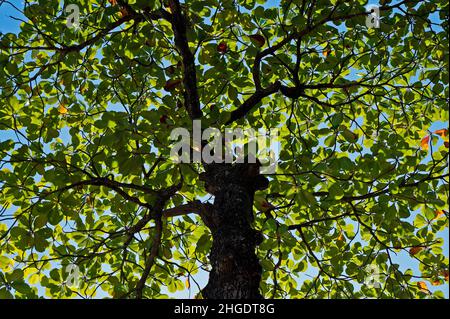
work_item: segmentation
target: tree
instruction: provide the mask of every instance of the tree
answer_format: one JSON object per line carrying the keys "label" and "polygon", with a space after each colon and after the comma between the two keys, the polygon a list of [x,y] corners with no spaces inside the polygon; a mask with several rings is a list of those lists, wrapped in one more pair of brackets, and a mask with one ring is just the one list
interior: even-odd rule
{"label": "tree", "polygon": [[[378,9],[366,8],[367,1],[304,1],[218,0],[169,1],[115,0],[69,1],[74,7],[60,1],[28,1],[17,11],[21,31],[0,35],[1,134],[0,297],[33,298],[45,292],[46,297],[92,297],[101,290],[115,298],[155,298],[199,284],[199,298],[439,298],[445,296],[432,285],[448,285],[448,258],[443,250],[443,231],[448,231],[448,127],[448,32],[448,1],[381,0]],[[202,128],[249,128],[280,129],[280,150],[276,173],[260,175],[259,163],[174,163],[169,156],[174,143],[169,134],[177,127],[193,130],[193,120],[202,120]],[[79,285],[70,285],[68,266],[80,272]],[[208,284],[197,283],[195,275],[202,270],[209,271]],[[377,10],[381,19],[377,28]]]}

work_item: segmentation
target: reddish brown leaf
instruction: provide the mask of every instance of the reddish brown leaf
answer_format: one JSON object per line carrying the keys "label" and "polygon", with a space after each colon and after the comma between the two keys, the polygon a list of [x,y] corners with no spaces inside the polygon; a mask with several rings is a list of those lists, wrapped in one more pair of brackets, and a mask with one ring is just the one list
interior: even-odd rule
{"label": "reddish brown leaf", "polygon": [[219,43],[217,47],[217,51],[222,54],[225,54],[227,52],[228,48],[226,43],[222,41],[222,42]]}
{"label": "reddish brown leaf", "polygon": [[418,253],[424,249],[423,247],[419,246],[414,246],[416,247],[411,247],[409,251],[409,254],[412,256],[416,255]]}
{"label": "reddish brown leaf", "polygon": [[444,277],[445,281],[449,281],[449,270],[443,270],[441,273],[442,276]]}
{"label": "reddish brown leaf", "polygon": [[166,70],[167,74],[173,75],[175,73],[176,69],[172,64],[171,66],[167,67]]}
{"label": "reddish brown leaf", "polygon": [[261,205],[262,205],[263,208],[269,210],[269,209],[273,209],[274,207],[272,204],[266,201],[263,201]]}
{"label": "reddish brown leaf", "polygon": [[252,41],[259,47],[260,47],[264,46],[265,42],[265,38],[262,35],[258,34],[254,34],[249,36]]}
{"label": "reddish brown leaf", "polygon": [[168,119],[167,115],[162,115],[159,120],[161,122],[159,123],[166,124],[167,122],[167,117]]}
{"label": "reddish brown leaf", "polygon": [[129,14],[126,8],[121,8],[120,10],[121,16],[122,18],[128,15]]}
{"label": "reddish brown leaf", "polygon": [[435,286],[441,285],[441,284],[440,280],[437,279],[432,281],[432,285]]}
{"label": "reddish brown leaf", "polygon": [[434,131],[434,134],[436,134],[442,137],[443,138],[448,135],[448,129],[441,129]]}
{"label": "reddish brown leaf", "polygon": [[169,79],[164,86],[164,90],[168,91],[172,91],[173,90],[178,86],[180,85],[181,81],[180,79]]}

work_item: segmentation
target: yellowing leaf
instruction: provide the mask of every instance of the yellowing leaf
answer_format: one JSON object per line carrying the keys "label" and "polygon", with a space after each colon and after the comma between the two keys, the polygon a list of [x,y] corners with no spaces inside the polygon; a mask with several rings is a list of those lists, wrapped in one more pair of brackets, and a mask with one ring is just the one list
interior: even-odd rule
{"label": "yellowing leaf", "polygon": [[433,220],[439,219],[441,216],[445,215],[445,211],[441,210],[437,210],[433,213],[435,213],[435,218],[434,216]]}
{"label": "yellowing leaf", "polygon": [[60,104],[58,108],[59,113],[62,115],[64,115],[68,113],[68,109],[63,105],[65,104]]}
{"label": "yellowing leaf", "polygon": [[88,195],[86,198],[86,202],[92,209],[94,206],[94,199]]}
{"label": "yellowing leaf", "polygon": [[12,260],[9,258],[5,256],[0,256],[0,269],[5,270],[3,271],[8,271],[10,267],[12,264]]}
{"label": "yellowing leaf", "polygon": [[36,284],[40,281],[40,277],[39,274],[34,274],[30,276],[29,279],[29,283],[32,284]]}
{"label": "yellowing leaf", "polygon": [[418,284],[417,285],[421,291],[428,293],[429,293],[428,287],[427,286],[425,282],[421,281],[416,283]]}
{"label": "yellowing leaf", "polygon": [[429,146],[430,136],[428,136],[424,137],[421,141],[421,148],[424,150],[428,150]]}
{"label": "yellowing leaf", "polygon": [[330,55],[332,51],[330,48],[326,48],[323,52],[323,55],[326,57]]}
{"label": "yellowing leaf", "polygon": [[185,284],[187,289],[191,288],[190,287],[190,282],[189,278],[186,278]]}

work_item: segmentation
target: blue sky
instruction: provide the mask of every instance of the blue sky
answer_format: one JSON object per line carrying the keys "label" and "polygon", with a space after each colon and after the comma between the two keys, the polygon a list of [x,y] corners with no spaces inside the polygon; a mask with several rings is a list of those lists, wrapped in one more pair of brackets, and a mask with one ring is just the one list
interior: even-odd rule
{"label": "blue sky", "polygon": [[[12,15],[17,17],[18,13],[14,8],[7,4],[3,4],[0,8],[0,33],[16,32],[18,31],[20,22],[12,19],[8,16]],[[415,274],[419,273],[418,268],[419,261],[412,259],[405,251],[393,256],[394,262],[400,264],[403,271],[409,268],[413,269]],[[172,296],[180,298],[192,298],[198,290],[193,282],[191,284],[191,291],[186,290],[177,292]],[[449,254],[449,234],[448,229],[440,234],[445,240],[444,253],[447,257]],[[204,286],[207,281],[207,273],[202,271],[196,276],[196,280],[199,282],[200,286]],[[0,142],[12,138],[16,138],[12,132],[0,131]],[[448,123],[440,122],[436,122],[428,129],[432,131],[443,128],[448,127]],[[443,290],[447,299],[449,295],[448,289],[448,283],[444,286],[435,287],[428,285],[431,290]],[[304,277],[314,276],[316,272],[315,268],[310,268],[307,272],[300,275],[299,281],[303,281]],[[271,6],[278,5],[278,1],[268,1],[266,6]],[[20,7],[21,1],[10,1]],[[372,4],[377,4],[377,1],[368,1]]]}

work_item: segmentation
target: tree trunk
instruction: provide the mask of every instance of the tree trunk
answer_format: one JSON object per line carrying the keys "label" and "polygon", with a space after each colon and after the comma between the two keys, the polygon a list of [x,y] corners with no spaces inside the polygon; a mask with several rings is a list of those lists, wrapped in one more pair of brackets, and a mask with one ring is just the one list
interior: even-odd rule
{"label": "tree trunk", "polygon": [[214,204],[206,216],[202,216],[205,223],[211,231],[213,239],[211,251],[209,256],[212,268],[207,286],[202,291],[203,297],[209,299],[262,299],[259,289],[262,269],[259,263],[255,250],[262,240],[261,233],[252,228],[253,218],[253,202],[254,194],[257,189],[267,188],[268,180],[259,174],[259,163],[256,164],[213,164],[206,166],[206,172],[202,174],[201,179],[205,181],[206,190],[215,196]]}

